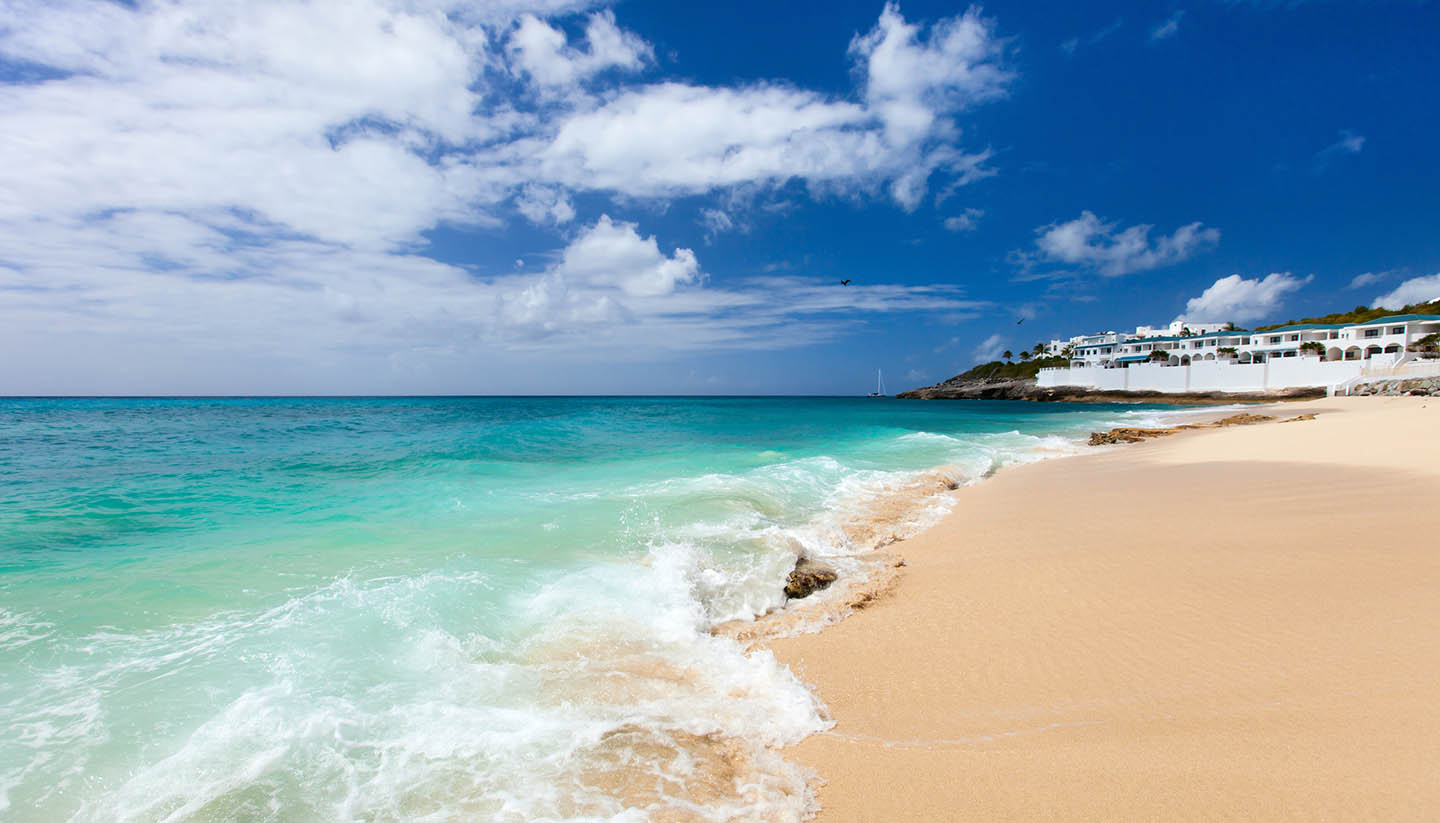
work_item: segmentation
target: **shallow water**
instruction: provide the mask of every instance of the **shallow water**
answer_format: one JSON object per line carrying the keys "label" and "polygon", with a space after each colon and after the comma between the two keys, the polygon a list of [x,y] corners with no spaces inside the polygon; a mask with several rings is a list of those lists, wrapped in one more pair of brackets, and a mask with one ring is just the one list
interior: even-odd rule
{"label": "shallow water", "polygon": [[[388,399],[0,399],[0,817],[12,821],[643,820],[800,819],[808,799],[804,774],[770,750],[825,727],[823,706],[765,651],[749,652],[709,629],[783,606],[782,582],[801,551],[852,570],[877,536],[853,522],[872,500],[926,486],[915,480],[938,467],[957,482],[972,482],[1003,465],[1076,451],[1073,440],[1095,429],[1148,423],[1162,411],[1013,403],[803,398],[392,398]],[[917,495],[889,530],[913,533],[940,515],[946,497]]]}

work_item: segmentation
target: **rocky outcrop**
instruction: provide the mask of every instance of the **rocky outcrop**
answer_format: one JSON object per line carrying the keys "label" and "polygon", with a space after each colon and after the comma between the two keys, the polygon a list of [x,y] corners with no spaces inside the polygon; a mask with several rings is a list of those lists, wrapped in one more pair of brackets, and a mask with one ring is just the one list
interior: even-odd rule
{"label": "rocky outcrop", "polygon": [[[1166,436],[1188,430],[1220,428],[1268,422],[1274,420],[1273,416],[1242,413],[1208,423],[1196,424],[1187,424],[1162,428],[1115,428],[1107,432],[1093,432],[1089,439],[1089,445],[1095,446],[1134,443]],[[1292,422],[1314,419],[1314,414],[1305,414],[1281,422]]]}
{"label": "rocky outcrop", "polygon": [[1353,396],[1364,396],[1369,395],[1392,396],[1406,395],[1440,397],[1440,377],[1400,379],[1365,382],[1353,387],[1349,393]]}
{"label": "rocky outcrop", "polygon": [[794,599],[804,598],[829,586],[839,578],[835,569],[825,564],[802,556],[789,574],[784,590],[787,597]]}
{"label": "rocky outcrop", "polygon": [[957,377],[935,385],[902,392],[896,397],[906,399],[989,399],[1046,402],[1086,402],[1099,403],[1128,402],[1185,405],[1226,404],[1242,402],[1268,402],[1309,399],[1326,396],[1326,389],[1319,387],[1307,387],[1267,393],[1236,393],[1214,392],[1170,393],[1151,391],[1105,391],[1075,386],[1041,387],[1032,379],[1007,379],[989,380],[961,379]]}

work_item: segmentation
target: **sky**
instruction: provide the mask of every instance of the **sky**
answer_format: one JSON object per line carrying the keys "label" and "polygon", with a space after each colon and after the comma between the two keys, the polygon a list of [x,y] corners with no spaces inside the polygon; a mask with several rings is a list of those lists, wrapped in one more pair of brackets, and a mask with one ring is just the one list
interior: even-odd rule
{"label": "sky", "polygon": [[1397,306],[1440,296],[1440,4],[1418,0],[1196,0],[1150,3],[735,2],[722,4],[556,0],[170,0],[0,0],[0,394],[862,394],[882,369],[890,391],[937,382],[1002,352],[1076,334],[1185,320],[1249,325],[1370,305]]}

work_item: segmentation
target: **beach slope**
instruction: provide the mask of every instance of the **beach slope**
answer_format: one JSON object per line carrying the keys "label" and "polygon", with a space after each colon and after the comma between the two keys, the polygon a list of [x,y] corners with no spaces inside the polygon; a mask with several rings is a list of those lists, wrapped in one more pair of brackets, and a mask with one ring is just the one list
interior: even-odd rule
{"label": "beach slope", "polygon": [[1440,820],[1440,413],[1440,401],[1403,398],[1337,398],[1284,406],[1283,416],[1315,411],[1316,420],[1204,431],[1001,472],[986,483],[957,491],[954,511],[938,526],[897,547],[909,564],[894,593],[819,634],[773,641],[771,647],[818,691],[837,724],[787,752],[822,776],[820,820]]}

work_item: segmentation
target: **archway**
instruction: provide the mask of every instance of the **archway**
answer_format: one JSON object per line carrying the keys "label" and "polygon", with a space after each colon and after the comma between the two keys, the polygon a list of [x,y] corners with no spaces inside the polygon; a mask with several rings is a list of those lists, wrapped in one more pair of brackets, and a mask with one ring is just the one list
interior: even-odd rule
{"label": "archway", "polygon": [[1203,359],[1207,361],[1213,361],[1216,359],[1214,353],[1207,353]]}
{"label": "archway", "polygon": [[1365,352],[1365,359],[1369,359],[1375,355],[1382,353],[1381,347],[1377,345],[1372,345],[1367,348]]}
{"label": "archway", "polygon": [[1191,359],[1189,355],[1181,356],[1180,364],[1188,367],[1191,363]]}
{"label": "archway", "polygon": [[1361,359],[1361,350],[1357,347],[1349,347],[1344,354],[1344,359],[1348,361],[1357,360]]}
{"label": "archway", "polygon": [[1401,348],[1398,344],[1391,344],[1386,346],[1384,350],[1385,354],[1394,354],[1400,352]]}
{"label": "archway", "polygon": [[1328,351],[1325,358],[1328,361],[1339,361],[1344,357],[1343,352],[1337,347],[1331,347]]}

